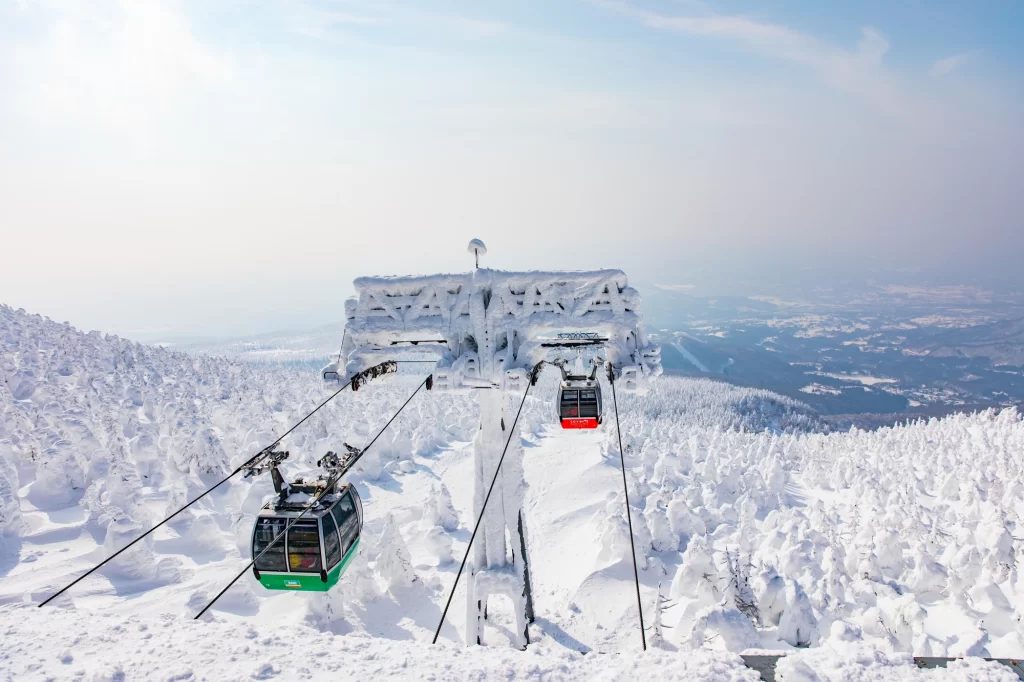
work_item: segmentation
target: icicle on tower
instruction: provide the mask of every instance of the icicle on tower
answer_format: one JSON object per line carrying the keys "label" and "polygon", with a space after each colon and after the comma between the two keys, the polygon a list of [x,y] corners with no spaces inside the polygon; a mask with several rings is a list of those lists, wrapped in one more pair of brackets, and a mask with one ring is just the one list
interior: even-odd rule
{"label": "icicle on tower", "polygon": [[[518,426],[508,433],[533,369],[541,362],[569,361],[583,348],[609,365],[620,391],[641,391],[647,380],[661,373],[660,349],[649,344],[643,328],[639,293],[628,285],[626,275],[617,269],[579,272],[510,272],[478,268],[469,273],[392,277],[362,277],[353,281],[357,296],[345,302],[346,327],[339,358],[324,369],[325,379],[343,381],[384,360],[435,359],[433,390],[477,393],[481,418],[474,444],[474,518],[479,515],[487,489],[507,440],[509,444],[499,480],[500,489],[494,491],[469,561],[466,642],[483,644],[487,600],[494,595],[506,595],[512,602],[516,618],[517,646],[528,644],[528,623],[534,619],[529,570],[527,520],[523,515],[523,450]],[[477,258],[487,252],[482,242],[473,239],[468,250]]]}

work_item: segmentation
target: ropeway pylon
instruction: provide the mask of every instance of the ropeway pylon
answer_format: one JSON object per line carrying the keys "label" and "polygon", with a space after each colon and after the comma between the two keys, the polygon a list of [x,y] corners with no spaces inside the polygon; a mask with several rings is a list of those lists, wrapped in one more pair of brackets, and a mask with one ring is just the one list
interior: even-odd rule
{"label": "ropeway pylon", "polygon": [[628,285],[625,274],[617,270],[578,272],[508,272],[478,268],[466,274],[398,277],[363,277],[355,280],[356,297],[345,301],[346,327],[339,358],[324,369],[324,378],[344,380],[385,360],[436,359],[433,390],[477,393],[480,403],[480,424],[474,442],[474,518],[480,514],[487,489],[507,441],[509,447],[497,481],[500,488],[489,503],[469,562],[466,642],[482,644],[489,597],[502,594],[512,601],[516,619],[515,644],[523,648],[529,641],[528,625],[534,618],[529,572],[527,523],[522,511],[524,495],[522,442],[514,416],[533,369],[540,361],[562,359],[582,346],[598,346],[615,373],[619,391],[641,391],[647,379],[661,373],[659,348],[648,343],[639,309],[640,295]]}

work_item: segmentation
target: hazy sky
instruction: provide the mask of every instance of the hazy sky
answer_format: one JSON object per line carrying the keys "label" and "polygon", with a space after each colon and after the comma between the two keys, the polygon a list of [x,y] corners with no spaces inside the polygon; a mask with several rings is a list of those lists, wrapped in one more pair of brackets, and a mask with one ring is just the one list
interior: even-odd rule
{"label": "hazy sky", "polygon": [[644,281],[677,284],[745,277],[769,281],[803,266],[834,272],[899,267],[970,277],[1024,272],[1024,3],[1017,1],[866,0],[854,2],[632,0],[456,1],[219,1],[0,0],[0,301],[89,328],[134,333],[222,334],[305,326],[339,319],[353,276],[468,270],[465,244],[478,236],[492,249],[484,264],[504,269],[583,269],[618,266]]}

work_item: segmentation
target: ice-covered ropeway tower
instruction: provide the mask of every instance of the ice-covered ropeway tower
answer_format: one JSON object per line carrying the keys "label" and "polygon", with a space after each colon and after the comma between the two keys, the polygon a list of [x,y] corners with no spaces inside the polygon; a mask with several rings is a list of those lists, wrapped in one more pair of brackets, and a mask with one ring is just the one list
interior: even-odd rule
{"label": "ice-covered ropeway tower", "polygon": [[[619,390],[635,391],[661,372],[660,349],[649,344],[643,328],[639,292],[629,287],[624,273],[617,270],[578,272],[508,272],[480,268],[465,274],[394,277],[364,277],[354,280],[357,296],[345,302],[346,326],[339,358],[324,370],[324,378],[343,380],[385,360],[436,358],[433,389],[457,392],[478,391],[481,423],[474,442],[474,517],[478,516],[507,440],[510,445],[469,562],[466,643],[483,643],[483,626],[489,595],[506,594],[514,605],[520,647],[528,643],[527,624],[533,620],[526,522],[522,513],[524,490],[522,468],[523,451],[518,426],[508,434],[532,370],[538,363],[563,357],[567,347],[582,345],[596,347],[613,369]],[[469,249],[478,256],[487,251],[476,239]]]}

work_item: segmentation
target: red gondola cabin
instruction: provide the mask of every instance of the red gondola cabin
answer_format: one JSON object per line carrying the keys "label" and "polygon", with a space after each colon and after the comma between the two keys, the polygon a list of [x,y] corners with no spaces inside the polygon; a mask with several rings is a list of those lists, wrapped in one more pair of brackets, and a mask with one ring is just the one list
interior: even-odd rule
{"label": "red gondola cabin", "polygon": [[589,380],[584,377],[577,380],[571,376],[560,385],[558,398],[560,422],[563,429],[596,429],[602,421],[602,406],[600,386],[596,380]]}

